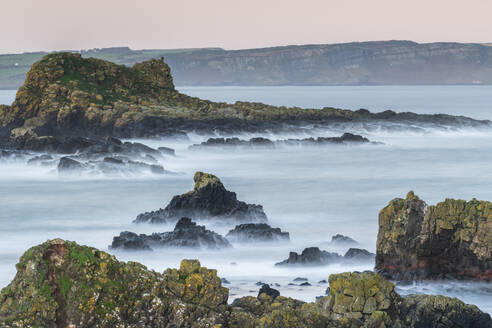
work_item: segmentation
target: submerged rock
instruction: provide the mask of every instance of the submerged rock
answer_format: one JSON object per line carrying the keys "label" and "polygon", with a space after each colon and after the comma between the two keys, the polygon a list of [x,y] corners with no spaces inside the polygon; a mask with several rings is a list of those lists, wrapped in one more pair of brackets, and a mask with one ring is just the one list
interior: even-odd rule
{"label": "submerged rock", "polygon": [[196,172],[194,176],[195,185],[193,190],[181,195],[174,196],[170,203],[163,209],[138,215],[134,222],[139,223],[145,222],[154,223],[163,223],[179,219],[180,217],[187,216],[202,219],[221,219],[246,222],[264,221],[268,220],[261,205],[249,204],[237,200],[236,193],[227,190],[219,179],[219,178],[211,174],[200,172]]}
{"label": "submerged rock", "polygon": [[301,254],[299,254],[296,252],[289,252],[289,258],[281,262],[274,264],[278,266],[295,265],[324,265],[333,263],[341,261],[342,257],[338,254],[320,250],[318,247],[311,247],[303,250]]}
{"label": "submerged rock", "polygon": [[183,260],[179,269],[168,269],[161,273],[149,270],[144,266],[135,262],[121,262],[111,255],[99,250],[56,238],[34,247],[24,253],[16,266],[17,274],[10,284],[0,292],[0,327],[41,327],[45,328],[72,327],[82,328],[139,327],[174,327],[179,328],[196,327],[264,328],[271,327],[294,328],[367,328],[371,327],[440,328],[492,328],[492,321],[489,315],[482,312],[476,307],[452,298],[424,295],[401,297],[394,290],[394,285],[373,272],[335,274],[329,277],[330,287],[329,294],[313,303],[307,303],[278,295],[273,289],[265,287],[258,297],[241,297],[228,306],[228,289],[223,287],[216,271],[202,267],[198,260]]}
{"label": "submerged rock", "polygon": [[173,232],[155,233],[148,235],[142,234],[138,235],[131,232],[123,232],[118,236],[113,238],[111,249],[137,250],[150,250],[157,247],[201,248],[214,249],[218,249],[231,247],[230,243],[225,238],[214,232],[206,229],[204,226],[199,226],[189,218],[183,217],[178,221]]}
{"label": "submerged rock", "polygon": [[85,168],[83,164],[75,160],[68,157],[61,157],[59,161],[57,168],[59,173],[66,173],[70,172],[83,170]]}
{"label": "submerged rock", "polygon": [[400,280],[455,278],[468,279],[492,280],[492,203],[474,199],[470,201],[448,199],[433,206],[429,206],[412,192],[409,192],[404,200],[399,198],[393,200],[379,212],[379,228],[377,242],[376,269],[387,278]]}
{"label": "submerged rock", "polygon": [[225,237],[230,241],[240,243],[263,242],[290,241],[289,232],[282,232],[280,228],[273,228],[267,224],[263,223],[250,223],[248,224],[244,224],[238,225],[233,229],[228,232]]}

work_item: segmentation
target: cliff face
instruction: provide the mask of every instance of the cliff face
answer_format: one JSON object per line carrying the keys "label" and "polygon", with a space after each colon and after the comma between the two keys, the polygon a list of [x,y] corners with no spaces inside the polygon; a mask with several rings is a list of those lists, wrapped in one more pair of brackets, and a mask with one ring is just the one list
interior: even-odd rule
{"label": "cliff face", "polygon": [[370,42],[324,45],[310,45],[229,51],[204,51],[185,54],[170,54],[167,59],[175,73],[177,83],[181,85],[367,85],[390,84],[492,84],[492,49],[484,45],[476,44],[442,43],[420,44],[408,41],[388,41],[386,42]]}
{"label": "cliff face", "polygon": [[[290,46],[229,51],[217,48],[197,49],[155,50],[132,50],[128,48],[108,48],[82,52],[83,56],[115,61],[120,64],[132,66],[136,62],[164,56],[172,69],[177,85],[362,85],[395,84],[492,84],[492,46],[485,44],[438,43],[421,44],[408,41],[381,41],[337,44]],[[5,79],[0,79],[0,87],[16,88],[21,85],[23,76],[29,67],[23,63],[32,63],[44,54],[34,54],[8,55],[0,56],[0,70],[5,70]]]}
{"label": "cliff face", "polygon": [[179,269],[168,269],[161,273],[148,270],[143,265],[133,262],[119,262],[112,256],[99,250],[67,241],[56,239],[30,249],[20,258],[15,279],[0,292],[0,327],[86,328],[188,327],[241,328],[266,327],[301,328],[383,328],[387,327],[466,328],[491,328],[492,324],[490,316],[481,312],[474,306],[465,304],[456,299],[428,295],[401,297],[394,290],[394,285],[372,272],[335,274],[329,277],[330,287],[329,296],[320,298],[316,303],[305,303],[294,299],[278,296],[274,298],[264,293],[257,297],[245,297],[235,300],[232,305],[227,305],[228,289],[221,286],[221,281],[215,271],[202,267],[197,260],[183,260]]}
{"label": "cliff face", "polygon": [[480,279],[488,281],[492,280],[492,203],[484,201],[478,201],[474,199],[470,201],[448,199],[433,206],[429,206],[410,191],[405,199],[394,199],[379,213],[379,229],[377,241],[376,269],[388,277],[394,279],[427,279],[447,277],[454,278]]}

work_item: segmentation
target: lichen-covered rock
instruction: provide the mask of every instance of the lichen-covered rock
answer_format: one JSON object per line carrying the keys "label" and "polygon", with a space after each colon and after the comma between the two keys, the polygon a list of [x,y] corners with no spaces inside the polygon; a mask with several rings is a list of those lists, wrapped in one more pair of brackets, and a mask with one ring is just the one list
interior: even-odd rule
{"label": "lichen-covered rock", "polygon": [[130,232],[123,232],[118,236],[114,237],[111,247],[112,249],[135,250],[150,250],[154,248],[170,247],[187,248],[196,248],[219,249],[232,247],[227,239],[216,233],[207,229],[203,226],[199,226],[189,218],[183,217],[177,223],[174,230],[170,232],[156,233],[149,235],[142,234],[138,235]]}
{"label": "lichen-covered rock", "polygon": [[469,201],[448,199],[433,206],[429,206],[412,192],[408,192],[406,199],[397,198],[391,201],[379,214],[379,228],[377,244],[376,269],[386,276],[395,279],[411,280],[416,279],[451,278],[479,279],[488,281],[492,280],[492,202],[474,200]]}
{"label": "lichen-covered rock", "polygon": [[325,265],[334,263],[339,262],[344,258],[338,254],[325,251],[321,250],[317,247],[310,247],[303,250],[301,254],[299,254],[296,252],[290,252],[288,259],[285,260],[276,264],[277,266],[304,265],[308,266],[313,265]]}
{"label": "lichen-covered rock", "polygon": [[222,219],[246,222],[264,221],[268,220],[261,205],[252,204],[248,204],[242,201],[238,201],[235,193],[227,190],[222,183],[219,178],[211,174],[200,172],[196,172],[194,176],[195,185],[193,190],[181,195],[175,196],[173,198],[166,208],[138,215],[134,222],[139,223],[145,222],[154,223],[164,223],[170,221],[174,221],[182,217],[192,217],[198,219]]}
{"label": "lichen-covered rock", "polygon": [[228,232],[225,237],[232,242],[242,243],[263,242],[268,242],[289,241],[290,237],[288,232],[282,232],[280,228],[273,228],[267,224],[263,223],[251,223],[247,224],[242,224],[238,225],[233,229]]}
{"label": "lichen-covered rock", "polygon": [[55,239],[32,248],[23,255],[17,265],[17,273],[12,283],[2,290],[0,297],[0,326],[5,327],[144,327],[205,327],[223,323],[226,319],[228,289],[222,287],[215,270],[208,270],[195,261],[183,261],[179,270],[168,270],[162,274],[147,270],[144,266],[134,262],[119,262],[112,256],[99,250],[59,239]]}
{"label": "lichen-covered rock", "polygon": [[307,303],[273,293],[262,292],[256,297],[242,297],[227,305],[228,289],[223,287],[216,271],[202,267],[198,260],[183,260],[179,269],[167,269],[161,274],[134,262],[119,262],[112,256],[96,249],[59,239],[48,241],[25,252],[17,265],[17,274],[11,283],[0,291],[0,327],[87,328],[129,328],[152,327],[181,328],[273,328],[428,328],[492,328],[492,321],[489,315],[481,312],[474,306],[465,304],[456,299],[427,295],[400,297],[394,290],[394,285],[373,272],[335,274],[329,277],[330,291],[327,297],[320,298],[314,303]]}

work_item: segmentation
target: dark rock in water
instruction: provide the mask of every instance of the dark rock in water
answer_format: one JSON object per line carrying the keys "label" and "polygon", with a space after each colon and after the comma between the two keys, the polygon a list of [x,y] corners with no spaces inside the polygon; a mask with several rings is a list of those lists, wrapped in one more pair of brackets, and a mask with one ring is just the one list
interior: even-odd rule
{"label": "dark rock in water", "polygon": [[185,216],[190,216],[202,219],[208,219],[213,218],[240,221],[266,221],[267,218],[261,205],[249,204],[237,200],[236,193],[226,190],[221,181],[215,175],[200,172],[196,172],[194,176],[195,185],[193,190],[182,195],[174,196],[165,209],[139,214],[134,222],[139,223],[143,222],[156,223],[162,223]]}
{"label": "dark rock in water", "polygon": [[160,165],[150,165],[150,171],[155,174],[164,174],[165,172],[164,168]]}
{"label": "dark rock in water", "polygon": [[206,229],[204,226],[199,226],[189,218],[183,217],[176,224],[174,231],[161,233],[154,233],[150,235],[141,234],[139,235],[129,232],[123,232],[118,236],[113,238],[112,249],[139,250],[146,250],[158,247],[176,247],[218,249],[232,247],[225,238],[214,232]]}
{"label": "dark rock in water", "polygon": [[409,192],[405,199],[398,198],[391,201],[379,214],[379,229],[377,241],[376,269],[385,277],[398,280],[435,279],[449,278],[457,279],[476,279],[488,281],[492,281],[492,203],[473,199],[469,201],[449,199],[430,207],[412,192]]}
{"label": "dark rock in water", "polygon": [[304,282],[299,285],[301,286],[313,286],[308,282]]}
{"label": "dark rock in water", "polygon": [[350,237],[339,234],[335,234],[337,235],[332,236],[331,243],[344,245],[355,245],[359,243]]}
{"label": "dark rock in water", "polygon": [[123,164],[123,160],[121,159],[119,159],[111,157],[105,157],[104,160],[105,163],[115,164],[118,165]]}
{"label": "dark rock in water", "polygon": [[317,282],[320,284],[325,284],[328,282],[324,279]]}
{"label": "dark rock in water", "polygon": [[171,148],[167,147],[159,147],[157,148],[162,154],[170,156],[175,156],[175,150]]}
{"label": "dark rock in water", "polygon": [[60,158],[58,166],[57,165],[58,172],[63,173],[84,169],[84,165],[81,163],[75,160],[68,157],[63,157],[61,158]]}
{"label": "dark rock in water", "polygon": [[234,229],[229,231],[225,237],[232,242],[244,243],[255,242],[267,242],[282,241],[286,241],[290,240],[288,232],[283,232],[278,228],[273,228],[267,224],[263,223],[250,223],[248,224],[243,224],[237,225]]}
{"label": "dark rock in water", "polygon": [[294,252],[290,252],[289,258],[281,262],[274,264],[279,266],[290,265],[324,265],[333,263],[341,261],[342,257],[338,254],[320,250],[318,247],[311,247],[303,250],[301,254]]}
{"label": "dark rock in water", "polygon": [[17,272],[11,283],[0,292],[0,327],[69,327],[86,328],[133,327],[234,327],[238,328],[269,327],[296,328],[363,328],[492,328],[491,316],[482,312],[475,306],[465,304],[457,299],[440,296],[416,295],[402,297],[395,292],[394,285],[373,272],[335,274],[329,277],[331,287],[327,296],[310,303],[280,296],[267,287],[258,297],[247,296],[235,299],[232,305],[228,304],[228,289],[223,287],[216,271],[205,268],[196,260],[182,260],[179,269],[170,268],[161,273],[148,269],[139,263],[118,261],[115,257],[103,251],[56,238],[31,248],[23,254],[16,266]]}
{"label": "dark rock in water", "polygon": [[302,277],[295,277],[297,278],[293,279],[293,281],[298,282],[303,282],[308,281],[308,278]]}
{"label": "dark rock in water", "polygon": [[119,236],[113,238],[113,241],[111,247],[112,249],[135,250],[151,250],[151,248],[148,244],[147,237],[149,236],[143,235],[139,235],[132,232],[125,231],[121,232]]}
{"label": "dark rock in water", "polygon": [[274,300],[276,297],[280,296],[280,292],[277,290],[272,288],[267,284],[263,284],[258,293],[258,299],[263,292],[265,294],[269,296]]}
{"label": "dark rock in water", "polygon": [[240,139],[236,137],[230,138],[210,138],[204,142],[190,146],[190,149],[197,149],[211,147],[227,147],[231,148],[246,147],[264,147],[273,148],[279,146],[291,146],[312,145],[335,144],[370,143],[370,140],[359,135],[349,133],[345,133],[339,137],[325,137],[297,139],[289,139],[272,141],[272,140],[266,138],[258,137],[247,140]]}
{"label": "dark rock in water", "polygon": [[366,261],[370,261],[374,260],[376,255],[364,249],[355,248],[351,248],[344,254],[344,259],[349,260]]}
{"label": "dark rock in water", "polygon": [[224,284],[230,284],[230,282],[225,278],[221,278],[221,283]]}

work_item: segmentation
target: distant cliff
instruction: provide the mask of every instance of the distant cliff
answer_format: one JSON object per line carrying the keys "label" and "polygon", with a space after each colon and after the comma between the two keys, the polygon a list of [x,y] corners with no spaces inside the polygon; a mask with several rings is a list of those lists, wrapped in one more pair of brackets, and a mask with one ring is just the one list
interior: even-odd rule
{"label": "distant cliff", "polygon": [[[325,45],[304,45],[228,51],[218,48],[162,50],[132,50],[128,48],[118,48],[96,49],[82,52],[82,56],[103,59],[130,66],[137,62],[163,56],[171,68],[176,85],[355,85],[412,84],[492,84],[492,47],[488,44],[438,43],[420,44],[409,41],[382,41]],[[31,53],[18,55],[0,55],[0,88],[16,88],[22,85],[25,74],[33,62],[40,59],[46,53]]]}

